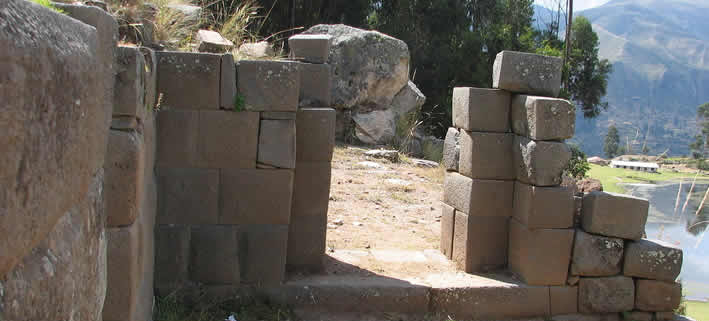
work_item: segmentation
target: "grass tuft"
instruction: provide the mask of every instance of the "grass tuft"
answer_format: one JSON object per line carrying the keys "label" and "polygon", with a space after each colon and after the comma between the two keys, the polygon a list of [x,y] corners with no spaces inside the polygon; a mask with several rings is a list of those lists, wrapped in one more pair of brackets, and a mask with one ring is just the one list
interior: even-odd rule
{"label": "grass tuft", "polygon": [[62,10],[58,8],[49,0],[30,0],[33,2],[52,10],[56,12],[64,14],[65,12]]}
{"label": "grass tuft", "polygon": [[198,303],[191,304],[187,303],[176,293],[169,294],[171,295],[156,298],[156,303],[154,317],[154,321],[223,321],[232,316],[239,321],[275,321],[294,320],[295,318],[291,310],[287,308],[251,298],[237,297],[233,297],[217,300],[210,300],[206,301],[202,298]]}

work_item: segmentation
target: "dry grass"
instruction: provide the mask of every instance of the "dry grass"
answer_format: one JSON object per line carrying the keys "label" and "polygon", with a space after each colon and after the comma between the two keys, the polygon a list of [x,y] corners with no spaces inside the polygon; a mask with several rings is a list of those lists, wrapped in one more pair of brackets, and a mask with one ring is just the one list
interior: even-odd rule
{"label": "dry grass", "polygon": [[182,0],[156,0],[154,3],[157,9],[154,17],[152,21],[154,28],[154,37],[156,41],[164,45],[169,49],[178,50],[188,50],[194,34],[199,28],[202,19],[190,19],[178,10],[170,8],[170,5],[183,5],[188,3]]}

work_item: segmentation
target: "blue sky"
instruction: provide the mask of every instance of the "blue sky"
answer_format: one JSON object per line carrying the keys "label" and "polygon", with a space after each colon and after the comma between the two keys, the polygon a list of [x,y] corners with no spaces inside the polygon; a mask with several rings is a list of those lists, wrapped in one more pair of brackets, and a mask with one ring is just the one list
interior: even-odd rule
{"label": "blue sky", "polygon": [[[574,0],[574,11],[579,11],[599,6],[606,3],[611,0]],[[564,0],[535,0],[535,3],[547,7],[553,7],[555,10],[558,2],[561,1],[564,3],[561,5],[565,5],[566,1]]]}

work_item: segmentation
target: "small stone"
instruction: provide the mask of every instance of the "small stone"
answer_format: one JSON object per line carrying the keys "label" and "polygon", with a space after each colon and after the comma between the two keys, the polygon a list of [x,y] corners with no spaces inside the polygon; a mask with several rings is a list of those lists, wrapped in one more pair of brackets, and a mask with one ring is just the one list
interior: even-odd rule
{"label": "small stone", "polygon": [[274,51],[271,45],[266,40],[261,42],[253,43],[246,43],[242,44],[239,48],[239,53],[251,58],[262,58],[274,56]]}
{"label": "small stone", "polygon": [[198,51],[202,52],[219,53],[224,53],[230,51],[234,46],[233,42],[225,38],[217,32],[209,30],[199,30],[196,35],[196,39],[199,43]]}
{"label": "small stone", "polygon": [[356,164],[363,167],[376,168],[380,168],[384,167],[380,164],[374,162],[368,161],[363,161]]}
{"label": "small stone", "polygon": [[399,161],[399,155],[398,151],[392,150],[372,150],[365,152],[365,155],[369,157],[377,158],[382,159],[386,159],[392,162],[393,163],[398,163]]}

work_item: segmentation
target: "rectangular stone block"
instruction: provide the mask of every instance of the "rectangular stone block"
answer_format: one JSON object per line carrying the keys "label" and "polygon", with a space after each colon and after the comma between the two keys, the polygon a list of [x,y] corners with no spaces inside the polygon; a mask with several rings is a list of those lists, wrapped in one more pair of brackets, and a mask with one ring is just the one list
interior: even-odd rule
{"label": "rectangular stone block", "polygon": [[200,157],[197,148],[199,132],[199,124],[200,116],[197,111],[163,110],[157,113],[156,121],[157,133],[156,151],[157,155],[156,160],[157,165],[161,166],[180,167],[193,167],[197,162]]}
{"label": "rectangular stone block", "polygon": [[144,57],[138,47],[117,46],[116,51],[116,76],[114,92],[114,105],[113,116],[132,116],[142,120],[145,116],[146,110],[144,75],[146,69]]}
{"label": "rectangular stone block", "polygon": [[447,171],[459,171],[460,147],[460,133],[458,129],[454,128],[449,128],[445,138],[444,143],[442,162]]}
{"label": "rectangular stone block", "polygon": [[293,112],[261,112],[260,115],[261,115],[260,119],[265,120],[263,119],[270,120],[295,120],[296,118],[297,113]]}
{"label": "rectangular stone block", "polygon": [[220,94],[220,106],[222,109],[233,110],[236,108],[236,68],[232,54],[225,54],[221,56]]}
{"label": "rectangular stone block", "polygon": [[267,61],[241,60],[237,65],[237,77],[238,95],[244,99],[246,109],[252,111],[290,111],[294,112],[297,110],[300,90],[300,71],[298,62],[280,61]]}
{"label": "rectangular stone block", "polygon": [[289,47],[291,51],[289,56],[293,59],[318,64],[323,64],[328,61],[330,45],[332,37],[329,35],[306,35],[300,34],[290,37],[288,40]]}
{"label": "rectangular stone block", "polygon": [[221,69],[221,54],[158,51],[158,92],[162,94],[162,105],[167,108],[178,109],[203,109],[216,110],[220,107]]}
{"label": "rectangular stone block", "polygon": [[239,261],[241,268],[241,279],[244,284],[263,286],[277,286],[281,284],[285,276],[285,268],[287,256],[288,235],[289,229],[287,225],[243,225],[239,227]]}
{"label": "rectangular stone block", "polygon": [[645,226],[648,216],[649,204],[648,200],[626,195],[602,192],[592,192],[585,195],[583,200],[582,217],[582,226],[585,231],[596,234],[633,240],[637,240],[641,239],[645,230]]}
{"label": "rectangular stone block", "polygon": [[511,94],[503,90],[465,87],[454,88],[452,102],[452,110],[453,126],[467,131],[490,132],[504,133],[509,131],[510,127],[509,120]]}
{"label": "rectangular stone block", "polygon": [[[451,316],[449,320],[518,320],[522,319],[544,317],[550,315],[550,299],[548,287],[538,287],[501,282],[490,284],[481,284],[476,286],[458,287],[454,286],[445,288],[435,287],[431,289],[430,305],[432,310],[447,316]],[[570,321],[579,321],[579,319],[567,320]],[[583,320],[587,321],[600,321],[598,320]]]}
{"label": "rectangular stone block", "polygon": [[625,257],[623,265],[623,274],[632,277],[665,281],[670,282],[674,282],[679,275],[682,267],[683,259],[683,252],[681,248],[668,243],[657,240],[642,239],[637,241],[626,242]]}
{"label": "rectangular stone block", "polygon": [[440,245],[441,251],[448,259],[452,259],[453,248],[454,228],[455,217],[456,213],[454,208],[446,204],[441,204],[441,222]]}
{"label": "rectangular stone block", "polygon": [[289,227],[287,253],[287,266],[288,270],[302,272],[318,272],[323,270],[324,258],[326,245],[327,213],[320,213],[320,215],[296,216],[291,217]]}
{"label": "rectangular stone block", "polygon": [[104,166],[105,172],[104,186],[105,190],[105,199],[107,219],[107,226],[111,227],[126,226],[134,223],[139,214],[144,194],[145,166],[144,146],[141,135],[133,131],[127,132],[114,130],[110,130],[108,137],[108,147]]}
{"label": "rectangular stone block", "polygon": [[523,279],[529,285],[555,285],[559,286],[566,285],[574,236],[574,229],[530,229],[513,218],[510,222],[509,237],[509,268]]}
{"label": "rectangular stone block", "polygon": [[261,120],[260,125],[258,143],[258,155],[257,159],[258,163],[279,168],[287,168],[291,169],[295,168],[296,162],[296,122],[293,120]]}
{"label": "rectangular stone block", "polygon": [[510,51],[503,51],[497,54],[493,67],[493,88],[498,88],[517,93],[544,96],[557,97],[559,93],[561,85],[562,63],[561,58],[534,54]]}
{"label": "rectangular stone block", "polygon": [[459,172],[468,177],[476,179],[515,180],[515,172],[513,166],[513,157],[511,151],[515,135],[509,134],[475,132],[461,131],[460,136],[460,147]]}
{"label": "rectangular stone block", "polygon": [[155,230],[155,272],[155,283],[157,288],[168,287],[179,287],[189,280],[188,270],[190,258],[191,230],[189,226],[171,225],[158,225]]}
{"label": "rectangular stone block", "polygon": [[312,64],[304,63],[300,65],[300,84],[299,107],[327,107],[331,106],[331,66],[326,64]]}
{"label": "rectangular stone block", "polygon": [[302,108],[298,110],[296,121],[296,137],[297,142],[296,153],[298,161],[331,161],[335,142],[335,128],[336,114],[334,109],[328,108]]}
{"label": "rectangular stone block", "polygon": [[553,186],[560,185],[562,181],[561,176],[571,157],[571,153],[570,149],[565,143],[545,141],[537,141],[531,140],[525,137],[515,136],[513,147],[514,161],[514,165],[516,168],[516,176],[517,180],[527,184],[538,186]]}
{"label": "rectangular stone block", "polygon": [[221,188],[220,193],[221,211],[219,217],[219,224],[288,224],[290,218],[293,181],[293,171],[289,170],[233,169],[222,169],[221,174]]}
{"label": "rectangular stone block", "polygon": [[579,282],[579,312],[586,314],[597,313],[616,313],[629,311],[633,310],[635,297],[635,286],[632,278],[621,276],[616,276],[612,277],[588,278],[581,278]]}
{"label": "rectangular stone block", "polygon": [[643,311],[654,312],[673,311],[679,307],[682,297],[682,287],[680,283],[640,279],[635,279],[635,309]]}
{"label": "rectangular stone block", "polygon": [[571,102],[561,99],[536,96],[520,95],[516,95],[512,97],[511,110],[511,122],[514,133],[535,140],[561,140],[573,137],[575,133],[575,107]]}
{"label": "rectangular stone block", "polygon": [[[251,112],[211,111],[199,111],[199,120],[198,159],[199,167],[210,168],[256,168],[259,128],[259,113]],[[161,135],[160,139],[164,139]]]}
{"label": "rectangular stone block", "polygon": [[566,315],[578,313],[578,287],[574,286],[573,287],[567,286],[553,286],[549,288],[550,292],[550,301],[551,315]]}
{"label": "rectangular stone block", "polygon": [[624,242],[622,239],[607,237],[586,233],[580,229],[576,231],[570,274],[574,275],[587,276],[610,276],[617,275],[621,273],[624,249]]}
{"label": "rectangular stone block", "polygon": [[190,277],[192,281],[208,284],[217,284],[236,285],[240,284],[241,267],[239,257],[242,245],[239,241],[237,227],[233,226],[204,226],[192,227],[191,233],[190,266]]}
{"label": "rectangular stone block", "polygon": [[460,269],[468,273],[483,272],[489,272],[498,269],[504,268],[507,262],[508,232],[508,217],[493,216],[489,217],[479,216],[470,216],[464,213],[456,211],[453,230],[454,234],[453,240],[452,259]]}
{"label": "rectangular stone block", "polygon": [[217,224],[219,211],[219,187],[220,183],[219,170],[157,167],[157,172],[159,203],[157,218],[158,224],[187,224],[191,225],[212,224]]}
{"label": "rectangular stone block", "polygon": [[528,227],[533,229],[540,228],[569,228],[573,226],[574,204],[572,192],[568,187],[539,187],[525,184],[520,182],[515,182],[514,195],[513,217]]}
{"label": "rectangular stone block", "polygon": [[147,113],[151,113],[154,109],[157,102],[158,95],[157,88],[157,56],[154,50],[146,47],[138,47],[143,56],[145,62],[144,77],[145,104]]}
{"label": "rectangular stone block", "polygon": [[107,287],[103,310],[103,315],[104,319],[115,320],[130,320],[136,307],[141,281],[142,283],[143,274],[140,268],[142,258],[140,254],[141,249],[140,234],[140,224],[134,224],[126,227],[110,228],[106,229],[106,233],[107,250],[106,255],[107,260],[106,265],[106,281]]}
{"label": "rectangular stone block", "polygon": [[327,216],[331,181],[331,163],[327,161],[323,162],[298,162],[295,171],[295,178],[293,188],[293,193],[291,217],[320,216]]}
{"label": "rectangular stone block", "polygon": [[456,173],[450,172],[446,174],[444,181],[444,202],[458,210],[471,216],[487,216],[510,217],[512,213],[513,195],[514,181],[506,181],[473,179]]}

